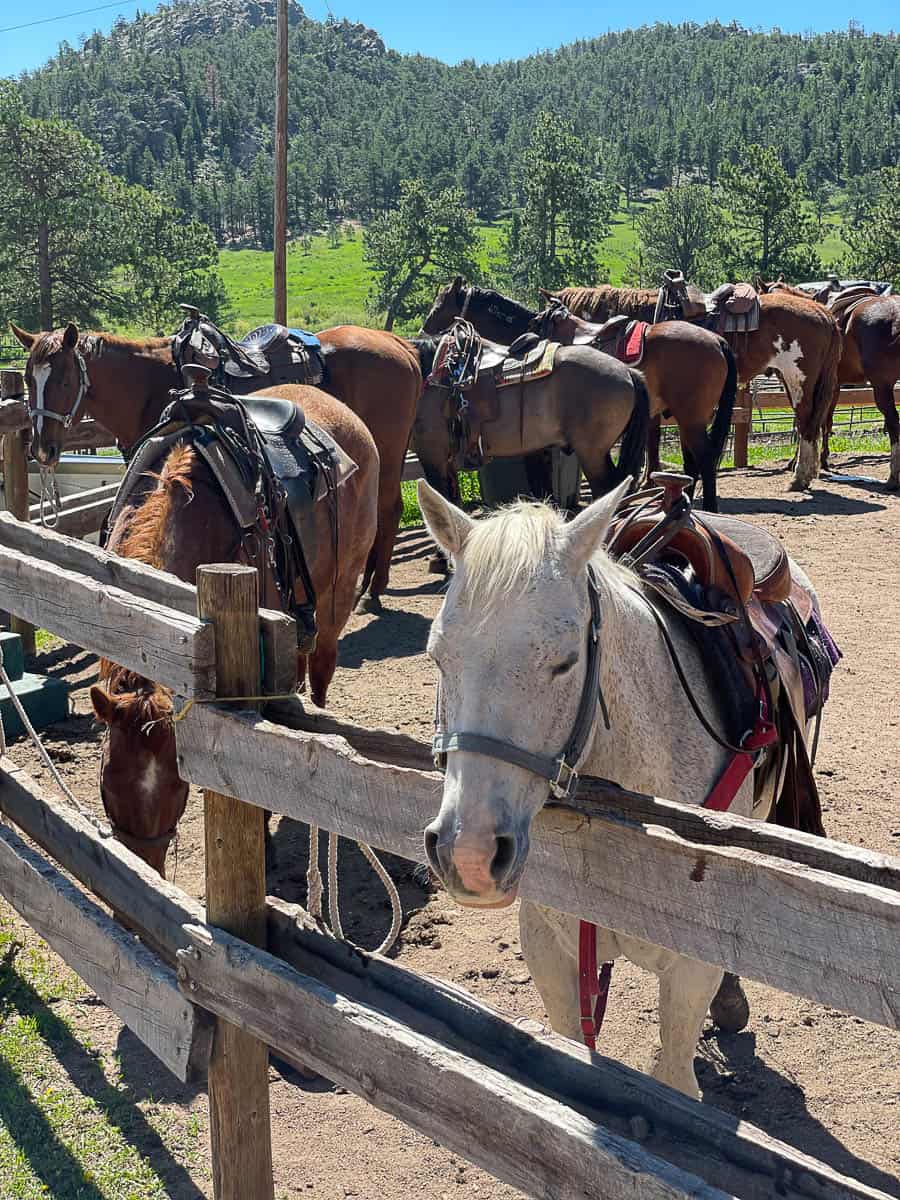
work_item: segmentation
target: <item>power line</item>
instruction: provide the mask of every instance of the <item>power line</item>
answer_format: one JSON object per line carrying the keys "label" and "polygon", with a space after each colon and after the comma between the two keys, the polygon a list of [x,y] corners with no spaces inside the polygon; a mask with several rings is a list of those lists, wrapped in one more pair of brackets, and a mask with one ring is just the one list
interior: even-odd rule
{"label": "power line", "polygon": [[17,31],[44,24],[62,21],[75,17],[94,13],[114,8],[123,8],[130,0],[117,0],[113,3],[109,3],[86,9],[32,21],[22,24],[8,27],[0,28],[0,34]]}

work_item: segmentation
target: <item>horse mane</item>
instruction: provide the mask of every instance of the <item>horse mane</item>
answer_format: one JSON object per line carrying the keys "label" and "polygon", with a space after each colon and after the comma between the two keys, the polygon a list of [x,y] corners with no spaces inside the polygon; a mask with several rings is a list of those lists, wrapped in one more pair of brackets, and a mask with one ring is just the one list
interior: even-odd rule
{"label": "horse mane", "polygon": [[[77,348],[86,357],[97,356],[107,351],[130,354],[144,354],[166,348],[169,344],[170,339],[159,337],[155,338],[133,339],[110,333],[94,331],[79,334]],[[38,333],[31,350],[32,363],[36,366],[48,361],[53,355],[62,349],[65,328]]]}
{"label": "horse mane", "polygon": [[425,334],[420,334],[406,339],[406,340],[417,352],[423,378],[430,374],[433,367],[434,359],[441,338]]}
{"label": "horse mane", "polygon": [[[174,447],[167,456],[161,471],[155,476],[158,485],[140,500],[129,513],[127,527],[117,551],[122,557],[135,559],[157,568],[165,569],[164,552],[171,514],[179,500],[191,501],[193,494],[192,469],[197,459],[192,446],[182,444]],[[159,723],[170,724],[175,711],[172,691],[104,658],[100,665],[99,675],[114,703],[117,712],[123,723],[142,729],[155,727]]]}
{"label": "horse mane", "polygon": [[648,319],[652,319],[658,295],[656,290],[600,285],[596,287],[571,287],[555,293],[573,314],[595,320],[604,320],[610,315],[621,314]]}

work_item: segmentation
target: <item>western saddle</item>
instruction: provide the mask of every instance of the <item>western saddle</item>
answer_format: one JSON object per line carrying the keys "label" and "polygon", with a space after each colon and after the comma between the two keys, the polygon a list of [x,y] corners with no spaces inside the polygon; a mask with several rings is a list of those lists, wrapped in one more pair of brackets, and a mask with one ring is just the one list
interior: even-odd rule
{"label": "western saddle", "polygon": [[658,293],[653,323],[669,320],[696,321],[718,333],[737,332],[751,332],[759,327],[760,309],[758,292],[750,283],[724,283],[710,293],[704,293],[686,281],[682,272],[677,270],[666,270]]}
{"label": "western saddle", "polygon": [[[551,295],[547,307],[529,321],[528,332],[520,337],[510,350],[526,338],[546,337],[567,345],[589,345],[621,360],[626,361],[624,350],[637,326],[646,324],[624,314],[615,315],[602,323],[593,323],[573,314],[559,298]],[[643,340],[637,357],[627,359],[629,365],[638,366],[643,356]]]}
{"label": "western saddle", "polygon": [[327,432],[308,420],[300,406],[284,398],[253,395],[241,399],[209,386],[210,369],[192,363],[183,367],[187,387],[175,393],[157,424],[134,447],[109,518],[110,529],[141,478],[154,469],[175,445],[189,443],[205,462],[225,497],[241,532],[242,560],[259,567],[262,581],[271,577],[283,610],[296,618],[299,651],[311,654],[316,644],[316,594],[307,560],[315,551],[315,503],[328,500],[336,571],[338,545],[336,490],[357,468]]}
{"label": "western saddle", "polygon": [[219,386],[237,394],[246,394],[272,384],[295,383],[318,386],[324,378],[324,366],[319,339],[312,334],[273,323],[258,327],[236,342],[193,305],[180,304],[186,315],[181,327],[172,337],[173,357],[180,376],[185,365],[196,364],[211,370]]}

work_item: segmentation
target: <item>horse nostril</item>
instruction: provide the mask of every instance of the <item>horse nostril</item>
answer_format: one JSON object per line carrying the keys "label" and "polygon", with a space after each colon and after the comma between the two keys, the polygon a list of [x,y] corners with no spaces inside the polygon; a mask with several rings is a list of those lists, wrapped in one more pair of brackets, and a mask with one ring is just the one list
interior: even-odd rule
{"label": "horse nostril", "polygon": [[441,874],[441,869],[437,851],[438,843],[438,834],[430,828],[425,831],[424,837],[425,851],[429,864],[436,873]]}
{"label": "horse nostril", "polygon": [[494,880],[499,883],[508,875],[515,861],[516,853],[516,841],[514,837],[507,835],[497,836],[495,853],[491,865],[491,874]]}

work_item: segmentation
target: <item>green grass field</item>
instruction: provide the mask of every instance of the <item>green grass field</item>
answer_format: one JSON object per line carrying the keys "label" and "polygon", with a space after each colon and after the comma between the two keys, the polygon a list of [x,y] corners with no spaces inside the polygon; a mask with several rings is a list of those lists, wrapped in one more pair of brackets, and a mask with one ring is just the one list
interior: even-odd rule
{"label": "green grass field", "polygon": [[[351,239],[343,238],[337,247],[331,246],[325,234],[314,238],[308,254],[298,242],[290,243],[288,255],[288,325],[313,330],[323,329],[342,323],[373,325],[378,323],[365,307],[372,276],[363,259],[363,232],[355,228]],[[220,268],[228,299],[228,329],[240,333],[272,319],[272,255],[269,251],[224,249],[219,253]],[[610,235],[599,246],[598,255],[613,284],[620,284],[628,267],[636,260],[638,247],[637,218],[650,201],[636,203],[633,213],[621,209],[614,215]],[[834,261],[848,248],[839,238],[840,215],[835,211],[825,215],[826,237],[817,247],[824,261]],[[486,271],[499,253],[503,229],[502,224],[480,225],[479,230],[482,240],[479,261]]]}

